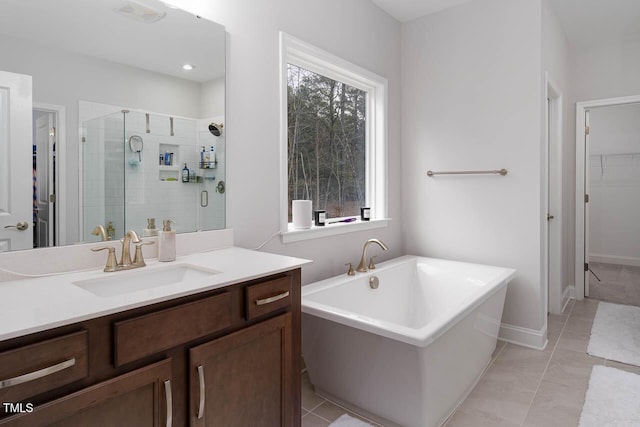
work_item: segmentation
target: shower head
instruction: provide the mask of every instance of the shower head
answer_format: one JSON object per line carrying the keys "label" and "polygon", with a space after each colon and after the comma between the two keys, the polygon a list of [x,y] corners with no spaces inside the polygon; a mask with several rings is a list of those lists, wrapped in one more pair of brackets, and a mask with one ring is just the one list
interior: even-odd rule
{"label": "shower head", "polygon": [[211,133],[212,134],[217,137],[221,135],[223,127],[223,125],[222,123],[218,124],[212,122],[212,123],[209,124],[208,128]]}

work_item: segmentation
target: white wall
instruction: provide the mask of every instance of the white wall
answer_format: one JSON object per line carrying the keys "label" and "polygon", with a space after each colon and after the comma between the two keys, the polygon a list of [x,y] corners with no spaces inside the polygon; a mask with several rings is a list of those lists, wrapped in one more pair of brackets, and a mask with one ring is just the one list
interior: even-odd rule
{"label": "white wall", "polygon": [[256,247],[280,229],[279,150],[279,56],[278,35],[281,30],[385,77],[389,80],[388,121],[389,213],[393,220],[388,228],[285,244],[276,236],[262,250],[312,259],[314,263],[303,268],[303,282],[307,283],[345,272],[345,262],[358,262],[365,239],[378,237],[388,244],[390,250],[378,256],[381,261],[402,254],[401,241],[400,107],[400,24],[367,0],[279,0],[275,1],[253,0],[181,0],[173,2],[181,7],[224,25],[227,31],[227,64],[226,133],[228,168],[228,215],[227,226],[234,228],[236,245],[244,247]]}
{"label": "white wall", "polygon": [[[402,67],[403,233],[406,252],[511,267],[519,272],[508,288],[503,323],[535,331],[544,336],[540,269],[541,161],[540,145],[541,77],[541,2],[529,0],[478,0],[406,23],[402,29]],[[474,170],[508,168],[508,176],[425,177],[425,170]]]}
{"label": "white wall", "polygon": [[[549,285],[550,301],[555,301],[560,304],[567,287],[574,284],[572,277],[574,271],[572,254],[575,245],[568,230],[573,233],[573,217],[569,218],[566,212],[570,210],[570,204],[575,202],[572,194],[563,191],[574,178],[564,173],[563,164],[567,162],[567,158],[574,143],[570,138],[574,124],[571,120],[574,107],[570,102],[569,85],[570,78],[568,57],[569,53],[569,45],[558,19],[549,6],[549,0],[544,0],[543,4],[542,25],[542,70],[547,76],[561,97],[561,140],[556,147],[551,146],[550,159],[550,188],[551,192],[548,211],[555,217],[553,221],[548,222],[552,245],[559,243],[553,240],[558,238],[561,248],[558,254],[552,248],[549,256],[558,258],[550,261],[550,265],[556,263],[560,269],[557,275],[551,274]],[[542,137],[545,137],[546,128],[543,111]],[[555,281],[558,275],[561,282]]]}
{"label": "white wall", "polygon": [[571,62],[572,84],[573,97],[575,101],[583,101],[640,94],[640,49],[640,39],[625,39],[593,46],[577,46],[572,48],[570,58]]}
{"label": "white wall", "polygon": [[618,264],[640,265],[640,188],[640,104],[625,105],[594,108],[590,113],[590,166],[589,239],[590,261],[610,262]]}
{"label": "white wall", "polygon": [[224,116],[225,110],[225,78],[219,78],[202,83],[201,88],[201,100],[200,113],[199,117],[203,118],[217,116]]}

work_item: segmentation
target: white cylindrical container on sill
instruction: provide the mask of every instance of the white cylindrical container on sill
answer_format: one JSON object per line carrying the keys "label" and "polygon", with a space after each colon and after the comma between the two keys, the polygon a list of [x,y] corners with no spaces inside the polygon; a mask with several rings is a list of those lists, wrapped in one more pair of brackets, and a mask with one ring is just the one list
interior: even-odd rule
{"label": "white cylindrical container on sill", "polygon": [[312,201],[308,200],[292,200],[292,220],[294,228],[299,229],[307,229],[311,228],[312,220]]}

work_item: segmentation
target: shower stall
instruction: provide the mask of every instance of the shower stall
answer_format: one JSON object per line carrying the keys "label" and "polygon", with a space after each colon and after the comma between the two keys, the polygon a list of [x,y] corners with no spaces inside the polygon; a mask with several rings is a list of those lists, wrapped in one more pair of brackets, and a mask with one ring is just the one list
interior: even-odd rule
{"label": "shower stall", "polygon": [[[211,120],[173,117],[166,115],[123,109],[82,121],[80,180],[80,239],[86,242],[100,240],[91,233],[97,225],[103,225],[114,239],[121,238],[125,231],[133,229],[142,235],[143,229],[147,228],[147,219],[155,218],[156,227],[165,219],[172,219],[175,223],[174,230],[184,232],[225,228],[225,199],[224,195],[225,155],[224,135],[215,136],[207,129]],[[201,160],[202,147],[215,149],[217,161],[202,165]]]}

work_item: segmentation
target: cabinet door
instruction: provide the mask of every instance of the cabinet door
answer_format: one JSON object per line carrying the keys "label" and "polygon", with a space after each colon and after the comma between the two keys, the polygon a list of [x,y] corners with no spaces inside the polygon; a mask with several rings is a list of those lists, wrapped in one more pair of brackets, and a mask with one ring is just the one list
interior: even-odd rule
{"label": "cabinet door", "polygon": [[291,313],[287,313],[194,348],[190,349],[190,417],[192,426],[272,427],[293,425],[292,374]]}
{"label": "cabinet door", "polygon": [[33,412],[21,414],[0,420],[0,426],[25,427],[47,426],[66,427],[149,426],[171,426],[172,411],[171,380],[171,358],[131,372],[95,385],[39,406],[34,407]]}

